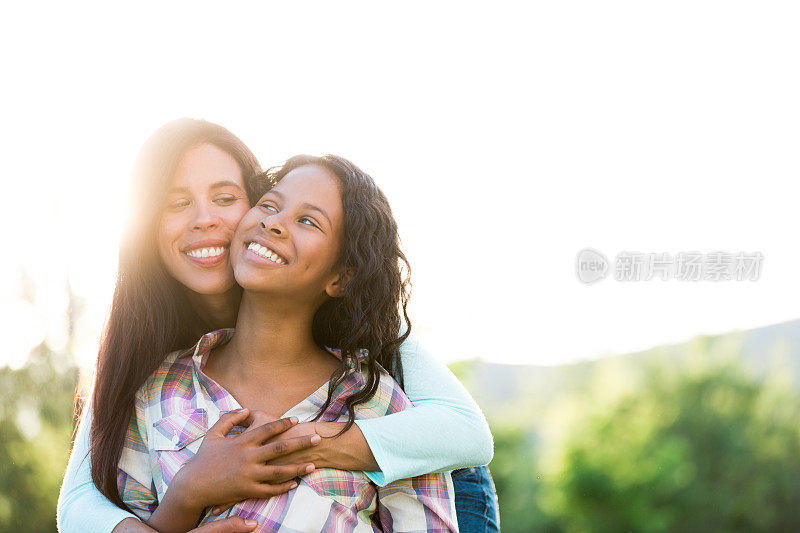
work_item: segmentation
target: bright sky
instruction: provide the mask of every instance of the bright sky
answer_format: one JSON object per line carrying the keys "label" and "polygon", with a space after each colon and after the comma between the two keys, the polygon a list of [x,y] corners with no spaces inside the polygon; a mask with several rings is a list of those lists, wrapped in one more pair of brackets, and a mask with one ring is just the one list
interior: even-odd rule
{"label": "bright sky", "polygon": [[[696,335],[764,325],[799,317],[800,250],[796,242],[800,128],[800,36],[796,3],[694,2],[544,2],[531,6],[520,3],[230,2],[41,3],[17,2],[0,7],[2,156],[0,170],[6,195],[0,219],[8,235],[0,268],[0,330],[6,343],[0,361],[18,367],[32,345],[44,338],[56,348],[65,346],[66,279],[85,302],[74,351],[80,364],[90,368],[113,289],[119,234],[126,207],[125,191],[131,164],[142,142],[162,123],[184,115],[219,122],[242,138],[268,167],[296,153],[337,153],[352,160],[376,178],[393,205],[415,279],[412,320],[422,340],[443,362],[473,357],[503,363],[554,364],[684,340]],[[761,278],[754,282],[604,281],[587,287],[576,280],[575,255],[589,246],[613,258],[618,252],[760,251],[764,256]],[[20,285],[19,271],[24,269],[32,282]]]}

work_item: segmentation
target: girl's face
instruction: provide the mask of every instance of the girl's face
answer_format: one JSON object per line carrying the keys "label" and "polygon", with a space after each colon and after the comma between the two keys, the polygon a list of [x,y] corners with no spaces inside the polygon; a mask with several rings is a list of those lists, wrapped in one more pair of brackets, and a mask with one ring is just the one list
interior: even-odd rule
{"label": "girl's face", "polygon": [[314,166],[303,166],[289,172],[243,217],[231,244],[231,257],[236,280],[245,290],[256,292],[278,292],[284,296],[290,295],[294,301],[320,305],[329,297],[341,296],[341,281],[337,264],[343,239],[343,224],[344,218],[338,178],[325,168]]}
{"label": "girl's face", "polygon": [[169,273],[182,284],[197,293],[205,295],[223,294],[232,288],[235,282],[230,264],[230,246],[234,231],[249,207],[240,168],[232,156],[212,145],[204,144],[187,151],[178,164],[160,219],[157,236],[159,253]]}

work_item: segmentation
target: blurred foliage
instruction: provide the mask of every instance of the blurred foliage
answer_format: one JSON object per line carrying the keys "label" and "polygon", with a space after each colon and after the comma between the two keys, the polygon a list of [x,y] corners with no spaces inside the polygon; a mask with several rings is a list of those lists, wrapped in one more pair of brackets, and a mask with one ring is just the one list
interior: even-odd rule
{"label": "blurred foliage", "polygon": [[26,365],[18,371],[0,367],[0,482],[0,532],[52,532],[56,530],[55,510],[62,477],[69,455],[73,426],[73,400],[79,372],[65,360],[67,356],[50,351],[43,343],[31,353]]}
{"label": "blurred foliage", "polygon": [[[791,364],[775,375],[742,363],[736,343],[725,344],[714,339],[699,338],[681,348],[657,349],[646,353],[553,368],[493,366],[470,360],[453,367],[487,412],[495,439],[495,456],[491,467],[499,497],[503,532],[587,532],[800,531],[800,397]],[[73,424],[73,397],[78,375],[67,354],[51,351],[42,343],[21,370],[0,369],[0,532],[54,532],[58,489],[68,457]]]}
{"label": "blurred foliage", "polygon": [[584,532],[800,531],[800,401],[796,392],[752,379],[735,365],[727,364],[700,371],[658,370],[652,365],[639,387],[610,406],[600,408],[588,398],[578,405],[585,411],[562,442],[554,443],[549,457],[535,456],[536,440],[517,430],[495,430],[496,455],[491,467],[499,495],[503,532],[553,531]]}
{"label": "blurred foliage", "polygon": [[517,427],[492,427],[495,446],[495,455],[490,467],[500,503],[500,520],[503,531],[532,531],[543,532],[560,531],[556,519],[542,508],[543,493],[548,489],[547,483],[542,481],[542,476],[536,468],[539,459],[536,455],[537,447],[532,433]]}

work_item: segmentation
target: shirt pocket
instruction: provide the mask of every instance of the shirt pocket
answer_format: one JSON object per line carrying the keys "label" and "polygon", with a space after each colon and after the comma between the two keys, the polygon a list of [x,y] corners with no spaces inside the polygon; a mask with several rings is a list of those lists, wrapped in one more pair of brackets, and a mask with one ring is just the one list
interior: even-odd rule
{"label": "shirt pocket", "polygon": [[208,427],[208,417],[205,409],[196,409],[174,413],[157,421],[153,425],[154,430],[152,434],[153,449],[159,451],[174,451],[182,449],[207,433]]}
{"label": "shirt pocket", "polygon": [[359,510],[371,509],[374,504],[377,493],[376,488],[362,472],[356,471],[345,471],[336,469],[320,468],[300,478],[301,482],[309,487],[318,495],[332,500],[347,508]]}
{"label": "shirt pocket", "polygon": [[154,451],[163,481],[168,484],[180,468],[196,453],[199,446],[208,429],[208,417],[205,409],[196,409],[174,413],[155,422],[151,434],[151,446]]}

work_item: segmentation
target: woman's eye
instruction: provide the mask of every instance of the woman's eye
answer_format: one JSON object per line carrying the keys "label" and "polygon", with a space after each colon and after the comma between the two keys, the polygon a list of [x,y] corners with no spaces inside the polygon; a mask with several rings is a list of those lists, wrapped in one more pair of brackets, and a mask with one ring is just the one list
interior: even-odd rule
{"label": "woman's eye", "polygon": [[166,205],[167,209],[172,210],[178,210],[188,206],[190,201],[186,200],[176,200],[178,201],[171,202]]}
{"label": "woman's eye", "polygon": [[221,197],[217,197],[214,201],[220,205],[230,205],[236,201],[238,197],[232,196],[219,196]]}

